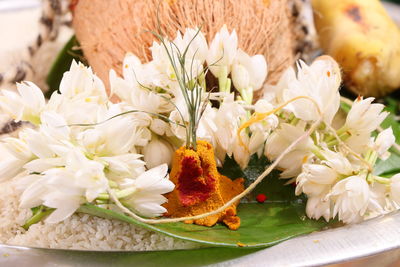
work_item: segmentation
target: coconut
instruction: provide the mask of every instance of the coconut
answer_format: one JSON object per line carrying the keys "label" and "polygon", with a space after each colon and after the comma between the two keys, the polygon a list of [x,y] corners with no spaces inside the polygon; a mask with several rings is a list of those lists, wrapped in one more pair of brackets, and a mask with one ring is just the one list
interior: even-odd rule
{"label": "coconut", "polygon": [[272,83],[277,81],[284,70],[289,66],[293,65],[295,58],[295,35],[292,31],[293,13],[289,10],[287,0],[277,0],[271,1],[263,0],[143,0],[73,0],[72,10],[74,14],[73,21],[73,26],[86,58],[98,76],[107,84],[110,68],[120,73],[123,58],[127,52],[132,52],[145,62],[151,59],[149,48],[157,38],[148,31],[157,31],[160,27],[163,33],[173,39],[178,31],[184,32],[186,28],[200,27],[209,42],[225,23],[230,31],[235,29],[238,35],[239,47],[251,55],[258,54],[263,54],[267,59],[269,72],[267,82]]}

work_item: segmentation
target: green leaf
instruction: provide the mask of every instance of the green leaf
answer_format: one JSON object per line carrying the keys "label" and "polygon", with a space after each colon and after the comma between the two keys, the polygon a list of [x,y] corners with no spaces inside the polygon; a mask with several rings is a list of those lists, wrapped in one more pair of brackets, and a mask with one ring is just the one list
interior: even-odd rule
{"label": "green leaf", "polygon": [[[273,170],[245,199],[250,202],[254,202],[257,195],[261,193],[266,195],[269,201],[291,201],[297,199],[294,193],[294,187],[290,185],[284,185],[288,181],[284,179],[279,179],[280,172],[277,170]],[[269,160],[264,156],[258,157],[257,155],[253,155],[250,160],[246,169],[245,170],[241,170],[238,164],[232,159],[228,157],[225,160],[223,168],[219,169],[220,173],[224,175],[233,179],[241,177],[245,179],[245,183],[246,187],[253,182],[256,178],[260,176],[270,164]]]}
{"label": "green leaf", "polygon": [[297,202],[274,202],[261,204],[255,203],[244,203],[240,204],[238,209],[241,220],[241,226],[237,231],[233,231],[222,225],[217,225],[213,227],[207,227],[190,224],[179,223],[175,223],[152,225],[142,223],[132,218],[117,212],[89,204],[83,205],[78,211],[108,219],[116,219],[149,229],[172,237],[195,242],[212,246],[225,247],[243,247],[254,248],[271,246],[288,239],[301,235],[324,229],[328,226],[325,222],[312,220],[307,219],[304,212],[305,208],[301,200]]}
{"label": "green leaf", "polygon": [[388,159],[384,160],[378,160],[378,161],[374,168],[374,174],[377,175],[385,177],[390,177],[398,173],[400,173],[400,156],[399,156],[394,153],[392,153],[390,157]]}
{"label": "green leaf", "polygon": [[[294,191],[294,187],[284,185],[286,180],[279,179],[279,171],[272,171],[257,187],[247,200],[247,202],[254,202],[256,194],[263,193],[268,197],[268,201],[262,204],[256,203],[241,203],[238,207],[238,214],[241,219],[241,227],[236,231],[229,230],[225,225],[218,225],[211,227],[207,227],[190,224],[179,223],[175,223],[151,225],[140,222],[132,218],[120,213],[89,204],[82,206],[78,211],[105,218],[114,219],[123,221],[155,231],[172,237],[212,246],[225,247],[237,247],[244,246],[250,248],[267,247],[278,243],[296,236],[320,230],[327,227],[327,223],[323,221],[318,221],[307,219],[305,212],[305,203],[302,199],[295,196]],[[260,158],[253,156],[250,161],[247,168],[242,171],[234,160],[227,158],[224,165],[219,171],[223,174],[234,179],[241,177],[245,178],[247,183],[253,182],[265,169],[270,164],[264,156]]]}
{"label": "green leaf", "polygon": [[[393,133],[396,138],[396,143],[400,143],[400,124],[396,118],[396,115],[398,111],[399,104],[398,100],[395,99],[390,97],[386,97],[388,98],[385,98],[386,108],[385,106],[385,111],[387,111],[390,113],[384,121],[382,122],[381,127],[385,129],[391,127],[392,127]],[[399,153],[398,151],[395,152]]]}
{"label": "green leaf", "polygon": [[224,163],[223,167],[218,169],[219,172],[224,175],[232,179],[240,178],[244,178],[246,179],[248,177],[245,177],[243,170],[241,170],[240,166],[231,158],[227,156],[224,162]]}
{"label": "green leaf", "polygon": [[49,72],[46,79],[46,82],[50,89],[46,93],[46,97],[49,98],[53,92],[58,90],[61,80],[63,76],[64,72],[69,71],[72,60],[83,61],[83,53],[79,50],[75,50],[72,48],[80,46],[79,45],[75,37],[76,36],[72,36],[70,40],[66,43],[62,50],[60,51]]}
{"label": "green leaf", "polygon": [[[391,155],[388,159],[384,160],[379,160],[375,166],[374,174],[385,177],[390,177],[400,172],[400,151],[394,148],[390,149]],[[391,127],[394,135],[396,139],[396,143],[400,143],[400,124],[396,118],[396,114],[398,113],[399,109],[399,102],[397,99],[390,97],[386,97],[385,100],[386,105],[385,110],[391,113],[388,116],[380,126],[385,129]]]}

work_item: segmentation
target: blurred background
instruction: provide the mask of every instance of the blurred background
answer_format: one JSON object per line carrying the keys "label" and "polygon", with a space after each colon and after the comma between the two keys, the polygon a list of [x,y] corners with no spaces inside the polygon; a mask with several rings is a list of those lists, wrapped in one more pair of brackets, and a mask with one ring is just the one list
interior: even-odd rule
{"label": "blurred background", "polygon": [[[14,68],[20,64],[22,60],[29,58],[27,47],[36,41],[39,31],[39,21],[42,11],[42,5],[41,0],[0,0],[0,59],[2,63],[0,66],[0,73],[6,73],[10,68]],[[46,88],[44,81],[44,77],[48,72],[53,62],[55,57],[72,35],[72,30],[67,27],[62,27],[60,33],[54,42],[45,42],[34,55],[30,63],[35,71],[35,75],[28,73],[26,78],[36,83],[41,87]],[[4,85],[3,87],[9,88],[9,85]]]}

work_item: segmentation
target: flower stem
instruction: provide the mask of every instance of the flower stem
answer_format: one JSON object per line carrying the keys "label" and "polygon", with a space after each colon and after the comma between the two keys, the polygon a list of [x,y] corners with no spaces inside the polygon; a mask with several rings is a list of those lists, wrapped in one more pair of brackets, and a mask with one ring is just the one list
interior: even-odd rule
{"label": "flower stem", "polygon": [[[343,134],[347,131],[347,127],[344,126],[342,127],[338,130],[336,132],[337,135],[339,136]],[[327,143],[331,142],[335,140],[335,136],[333,135],[329,135],[325,140],[326,144]]]}
{"label": "flower stem", "polygon": [[26,230],[28,230],[30,226],[39,222],[44,218],[51,214],[55,209],[51,208],[48,208],[44,206],[40,206],[40,207],[32,217],[28,219],[22,227]]}
{"label": "flower stem", "polygon": [[118,186],[118,185],[115,181],[109,180],[108,179],[109,186],[112,188],[117,188]]}
{"label": "flower stem", "polygon": [[[351,137],[351,134],[346,131],[344,132],[342,132],[339,134],[338,135],[341,140],[344,141]],[[337,139],[333,139],[335,140],[329,141],[327,143],[328,148],[330,148],[340,143],[339,142]]]}
{"label": "flower stem", "polygon": [[225,66],[221,68],[221,70],[220,74],[218,78],[219,84],[219,88],[220,92],[223,92],[230,93],[231,82],[229,78],[228,77],[228,70],[226,66]]}
{"label": "flower stem", "polygon": [[[137,189],[135,188],[126,188],[128,189],[121,190],[115,193],[115,194],[118,199],[125,198],[131,195],[137,191]],[[100,200],[110,200],[110,197],[108,193],[100,193],[98,197],[95,199]]]}
{"label": "flower stem", "polygon": [[253,99],[253,89],[251,87],[247,87],[249,88],[243,89],[239,91],[242,98],[246,103],[246,104],[250,104],[251,106]]}
{"label": "flower stem", "polygon": [[378,182],[382,184],[389,184],[391,183],[391,179],[390,178],[386,178],[377,176],[372,176],[372,178],[373,180]]}
{"label": "flower stem", "polygon": [[325,158],[322,154],[321,151],[322,150],[317,147],[318,146],[313,146],[313,149],[312,147],[311,152],[321,160],[325,160]]}

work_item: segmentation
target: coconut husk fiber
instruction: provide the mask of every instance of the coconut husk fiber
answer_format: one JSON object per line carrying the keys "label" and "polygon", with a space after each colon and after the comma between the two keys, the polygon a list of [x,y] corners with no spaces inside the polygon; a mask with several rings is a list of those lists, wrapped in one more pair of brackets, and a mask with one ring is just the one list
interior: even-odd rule
{"label": "coconut husk fiber", "polygon": [[156,38],[147,30],[157,30],[158,24],[157,11],[162,30],[169,38],[174,38],[178,29],[183,33],[185,28],[201,26],[206,39],[210,42],[223,25],[227,24],[229,31],[236,29],[239,41],[239,47],[251,55],[262,54],[267,58],[269,73],[267,82],[272,83],[277,81],[282,73],[287,67],[292,65],[295,59],[294,54],[295,41],[291,25],[291,13],[288,9],[287,0],[155,0],[74,0],[72,8],[73,12],[73,26],[86,58],[99,77],[107,84],[108,74],[111,68],[120,73],[123,59],[127,52],[132,52],[145,62],[151,59],[149,47]]}

